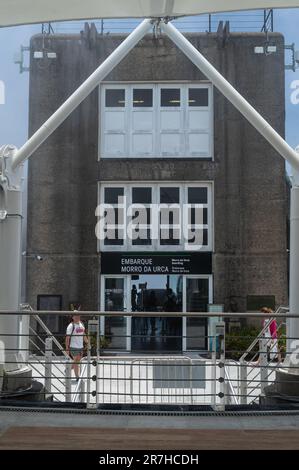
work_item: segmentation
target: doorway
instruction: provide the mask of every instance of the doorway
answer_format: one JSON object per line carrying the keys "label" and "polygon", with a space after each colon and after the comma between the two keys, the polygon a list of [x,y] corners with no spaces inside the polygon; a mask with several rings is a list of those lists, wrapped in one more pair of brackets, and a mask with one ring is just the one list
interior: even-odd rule
{"label": "doorway", "polygon": [[147,312],[182,312],[182,299],[183,291],[182,276],[172,275],[142,275],[137,278],[132,275],[131,284],[131,310],[135,312],[142,312],[142,316],[132,318],[131,349],[135,351],[167,352],[170,353],[182,350],[182,318],[177,316],[164,317],[144,315]]}
{"label": "doorway", "polygon": [[[187,350],[206,351],[208,343],[208,318],[178,317],[175,313],[182,312],[206,312],[213,299],[212,288],[212,275],[165,275],[161,274],[149,275],[101,275],[101,311],[121,312],[122,316],[102,317],[101,324],[101,334],[106,336],[106,348],[114,350],[157,353],[176,353]],[[164,317],[150,315],[150,312],[174,312],[173,316]],[[135,317],[123,316],[124,312],[132,312],[137,312]]]}

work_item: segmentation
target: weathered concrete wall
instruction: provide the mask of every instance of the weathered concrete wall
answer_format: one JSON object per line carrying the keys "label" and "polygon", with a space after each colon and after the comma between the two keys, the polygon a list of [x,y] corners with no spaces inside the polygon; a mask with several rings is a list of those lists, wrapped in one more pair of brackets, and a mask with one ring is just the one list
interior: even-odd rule
{"label": "weathered concrete wall", "polygon": [[[193,159],[104,159],[97,163],[98,117],[98,95],[95,91],[36,153],[29,163],[28,254],[43,254],[44,261],[39,262],[29,256],[27,271],[28,300],[34,307],[37,293],[63,293],[66,308],[69,301],[79,299],[85,308],[97,308],[99,262],[96,254],[95,223],[94,213],[97,202],[97,181],[161,181],[214,181],[214,204],[215,252],[213,256],[214,286],[214,302],[225,303],[226,309],[234,308],[246,310],[246,295],[275,295],[278,304],[287,303],[286,198],[284,162],[234,108],[215,89],[214,98],[215,122],[215,161]],[[280,134],[284,135],[284,38],[277,34],[269,34],[271,44],[277,45],[278,53],[266,56],[254,55],[254,46],[264,44],[265,34],[232,34],[223,47],[215,34],[188,35],[192,42],[243,95],[267,118]],[[37,60],[31,60],[30,102],[30,132],[32,133],[83,80],[123,40],[122,36],[94,36],[92,44],[78,37],[55,37],[47,39],[47,47],[57,53],[58,59],[42,68]],[[113,81],[201,80],[205,78],[167,38],[155,39],[149,36],[142,40],[106,79]],[[41,50],[41,36],[32,38],[31,50]]]}

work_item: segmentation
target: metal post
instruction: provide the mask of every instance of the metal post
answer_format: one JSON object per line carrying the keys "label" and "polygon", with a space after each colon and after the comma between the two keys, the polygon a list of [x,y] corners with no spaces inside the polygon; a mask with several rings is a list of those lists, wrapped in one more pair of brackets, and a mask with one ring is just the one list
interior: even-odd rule
{"label": "metal post", "polygon": [[213,324],[213,328],[211,332],[212,336],[212,361],[211,382],[211,404],[213,409],[215,410],[216,408],[216,378],[217,358],[217,344],[216,333],[216,329],[214,328],[215,324]]}
{"label": "metal post", "polygon": [[[20,307],[21,285],[21,246],[22,224],[22,193],[21,189],[22,181],[22,168],[18,168],[18,171],[12,173],[11,166],[12,159],[17,150],[15,147],[7,145],[0,147],[0,310],[5,311],[18,311]],[[0,315],[0,340],[4,343],[6,352],[5,362],[7,367],[11,370],[18,368],[16,364],[16,356],[19,346],[18,333],[20,333],[20,316],[14,314]],[[23,331],[23,334],[28,334],[30,331]],[[28,337],[26,341],[22,344],[28,344]]]}
{"label": "metal post", "polygon": [[[89,381],[88,379],[88,384],[91,384],[90,380],[92,380],[92,383],[96,382],[95,383],[95,390],[92,391],[91,394],[95,393],[95,405],[93,402],[92,406],[89,401],[90,408],[91,407],[97,407],[98,403],[98,391],[99,361],[99,351],[100,345],[99,340],[100,334],[99,323],[99,319],[93,319],[88,321],[88,331],[89,339],[93,333],[94,334],[96,335],[96,360],[95,358],[96,363],[94,367],[95,367],[95,375],[92,376],[95,377],[95,381],[91,378]],[[88,352],[89,364],[91,359],[90,354],[90,346],[88,349]],[[90,388],[89,390],[89,395],[90,393]]]}
{"label": "metal post", "polygon": [[91,382],[92,378],[91,373],[91,359],[90,348],[88,348],[87,357],[87,379],[86,377],[87,383],[87,401],[86,399],[87,404],[87,408],[94,408],[94,404],[91,401]]}
{"label": "metal post", "polygon": [[[292,179],[291,198],[290,230],[290,306],[290,314],[297,315],[296,319],[291,317],[287,323],[287,338],[289,338],[287,349],[289,354],[298,349],[299,331],[299,252],[299,172],[294,171],[294,174]],[[295,150],[299,151],[299,147]],[[298,368],[298,364],[295,364]]]}
{"label": "metal post", "polygon": [[51,394],[52,376],[52,342],[52,337],[48,337],[45,341],[45,385],[46,393]]}
{"label": "metal post", "polygon": [[163,21],[161,25],[162,30],[177,46],[201,71],[212,83],[240,112],[272,146],[276,151],[290,163],[293,167],[299,171],[299,156],[256,110],[248,102],[217,70],[172,24]]}
{"label": "metal post", "polygon": [[152,27],[152,19],[145,19],[104,61],[95,71],[61,106],[35,133],[18,151],[13,158],[12,169],[14,170],[19,164],[23,162],[35,152],[38,148],[57,128],[100,83],[128,54],[133,47],[139,42]]}
{"label": "metal post", "polygon": [[215,329],[216,333],[215,335],[218,339],[219,351],[218,374],[218,381],[220,385],[220,390],[218,395],[220,398],[220,403],[217,407],[217,411],[225,411],[226,397],[227,390],[226,392],[225,377],[225,322],[217,322]]}
{"label": "metal post", "polygon": [[100,329],[99,318],[97,318],[97,322],[96,339],[97,348],[96,355],[96,407],[98,406],[99,396],[99,369],[100,349]]}
{"label": "metal post", "polygon": [[71,382],[71,378],[72,362],[70,361],[66,361],[65,366],[65,400],[66,402],[70,402],[71,400],[71,395],[72,389]]}
{"label": "metal post", "polygon": [[246,405],[247,403],[247,367],[246,363],[242,361],[241,363],[240,361],[240,372],[239,391],[239,401],[241,405]]}

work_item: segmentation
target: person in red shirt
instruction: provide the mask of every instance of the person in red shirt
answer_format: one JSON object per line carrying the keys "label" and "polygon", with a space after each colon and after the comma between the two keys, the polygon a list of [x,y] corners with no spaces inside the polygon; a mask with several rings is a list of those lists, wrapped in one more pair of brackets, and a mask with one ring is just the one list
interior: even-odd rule
{"label": "person in red shirt", "polygon": [[263,307],[260,312],[267,314],[269,316],[263,320],[263,330],[265,327],[264,337],[269,339],[267,345],[269,353],[269,357],[270,361],[273,359],[278,359],[279,362],[281,362],[281,356],[279,352],[278,343],[277,326],[277,322],[275,318],[271,318],[274,312],[271,308]]}

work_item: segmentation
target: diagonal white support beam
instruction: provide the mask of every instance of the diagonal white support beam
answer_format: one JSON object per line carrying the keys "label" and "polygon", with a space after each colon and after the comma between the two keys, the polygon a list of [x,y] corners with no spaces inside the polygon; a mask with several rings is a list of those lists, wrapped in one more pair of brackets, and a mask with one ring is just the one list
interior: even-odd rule
{"label": "diagonal white support beam", "polygon": [[11,166],[13,170],[31,156],[38,148],[81,103],[100,83],[127,55],[134,47],[152,28],[152,19],[145,19],[109,56],[95,71],[59,108],[35,133],[16,153],[13,157]]}
{"label": "diagonal white support beam", "polygon": [[287,143],[253,107],[248,102],[216,69],[171,23],[161,22],[161,29],[177,46],[201,71],[212,83],[240,112],[273,147],[282,157],[289,162],[294,169],[299,170],[299,156]]}

